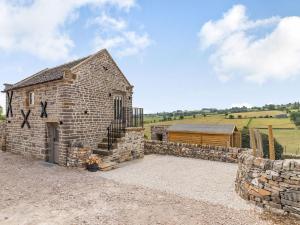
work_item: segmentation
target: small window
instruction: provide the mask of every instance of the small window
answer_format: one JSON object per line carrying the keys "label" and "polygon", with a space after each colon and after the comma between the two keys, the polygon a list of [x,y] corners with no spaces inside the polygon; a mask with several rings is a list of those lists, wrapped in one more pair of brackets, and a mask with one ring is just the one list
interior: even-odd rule
{"label": "small window", "polygon": [[30,92],[29,95],[29,105],[34,105],[34,92]]}

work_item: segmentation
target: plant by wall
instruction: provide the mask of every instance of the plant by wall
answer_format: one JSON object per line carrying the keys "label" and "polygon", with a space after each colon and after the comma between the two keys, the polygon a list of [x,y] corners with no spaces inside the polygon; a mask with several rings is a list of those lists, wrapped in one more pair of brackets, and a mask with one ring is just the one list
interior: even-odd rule
{"label": "plant by wall", "polygon": [[3,109],[0,105],[0,120],[4,120],[5,118],[3,114]]}

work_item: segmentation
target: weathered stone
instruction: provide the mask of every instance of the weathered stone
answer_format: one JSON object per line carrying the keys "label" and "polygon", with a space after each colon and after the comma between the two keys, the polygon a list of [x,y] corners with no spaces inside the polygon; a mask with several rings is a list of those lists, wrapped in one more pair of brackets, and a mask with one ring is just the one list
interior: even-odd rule
{"label": "weathered stone", "polygon": [[236,178],[235,189],[238,194],[243,198],[258,205],[263,205],[265,208],[273,213],[284,215],[290,213],[300,216],[300,187],[298,170],[293,170],[291,165],[296,165],[296,160],[290,160],[288,164],[286,161],[273,161],[273,167],[262,167],[258,166],[261,162],[261,160],[254,159],[252,164],[246,161],[251,158],[246,151],[241,153],[238,159],[238,170]]}
{"label": "weathered stone", "polygon": [[[74,67],[74,62],[67,66],[63,66],[70,68],[63,71],[52,71],[56,73],[63,73],[63,77],[49,82],[26,86],[14,89],[12,101],[13,116],[6,118],[6,150],[12,152],[44,160],[48,160],[50,153],[50,142],[49,133],[47,128],[49,124],[55,123],[58,128],[58,133],[59,165],[73,164],[81,164],[80,159],[74,160],[75,149],[70,149],[70,144],[75,140],[81,142],[83,146],[92,149],[97,149],[98,145],[107,135],[107,129],[114,118],[114,99],[118,97],[123,99],[123,107],[132,108],[132,102],[133,86],[130,84],[106,50],[104,50],[92,55]],[[30,129],[25,126],[22,130],[21,125],[23,121],[21,110],[26,112],[31,111],[28,121],[31,127]],[[47,102],[47,111],[48,117],[41,118],[41,102]],[[29,92],[34,92],[35,104],[29,105],[28,103]],[[122,160],[127,156],[121,156]]]}
{"label": "weathered stone", "polygon": [[[184,157],[189,157],[209,160],[227,162],[233,163],[237,163],[238,159],[238,155],[235,154],[231,147],[217,147],[211,146],[190,144],[180,143],[174,143],[165,141],[149,140],[145,140],[145,154],[161,154],[165,155],[165,154]],[[238,152],[246,151],[243,149],[239,149]]]}
{"label": "weathered stone", "polygon": [[283,170],[282,169],[283,165],[283,161],[281,160],[278,160],[274,161],[273,165],[273,169],[277,171]]}

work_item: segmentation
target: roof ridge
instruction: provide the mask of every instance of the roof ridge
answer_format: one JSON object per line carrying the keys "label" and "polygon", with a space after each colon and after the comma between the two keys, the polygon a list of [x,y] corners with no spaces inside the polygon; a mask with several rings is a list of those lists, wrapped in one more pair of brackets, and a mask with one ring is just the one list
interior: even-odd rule
{"label": "roof ridge", "polygon": [[89,58],[91,55],[83,57],[82,57],[68,62],[54,67],[49,68],[49,70],[55,69],[61,67],[65,66],[69,64],[71,64],[78,61],[82,61],[81,60]]}

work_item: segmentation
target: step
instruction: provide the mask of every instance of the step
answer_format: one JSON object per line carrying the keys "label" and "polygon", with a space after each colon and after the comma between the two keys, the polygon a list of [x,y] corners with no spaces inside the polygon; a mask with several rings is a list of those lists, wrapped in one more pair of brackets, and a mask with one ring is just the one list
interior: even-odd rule
{"label": "step", "polygon": [[[105,149],[109,148],[108,147],[108,143],[107,142],[103,142],[98,144],[98,148]],[[117,144],[115,143],[113,143],[111,147],[111,149],[116,149],[117,148]]]}
{"label": "step", "polygon": [[[113,141],[113,143],[119,143],[121,140],[121,138],[115,138]],[[107,143],[108,142],[108,138],[106,137],[107,138],[103,138],[102,141],[103,142]]]}
{"label": "step", "polygon": [[98,150],[93,150],[93,154],[96,154],[102,156],[110,156],[114,153],[111,151],[106,150],[108,149],[96,149]]}
{"label": "step", "polygon": [[102,171],[107,171],[117,168],[117,163],[113,162],[100,162],[99,165],[99,170]]}

